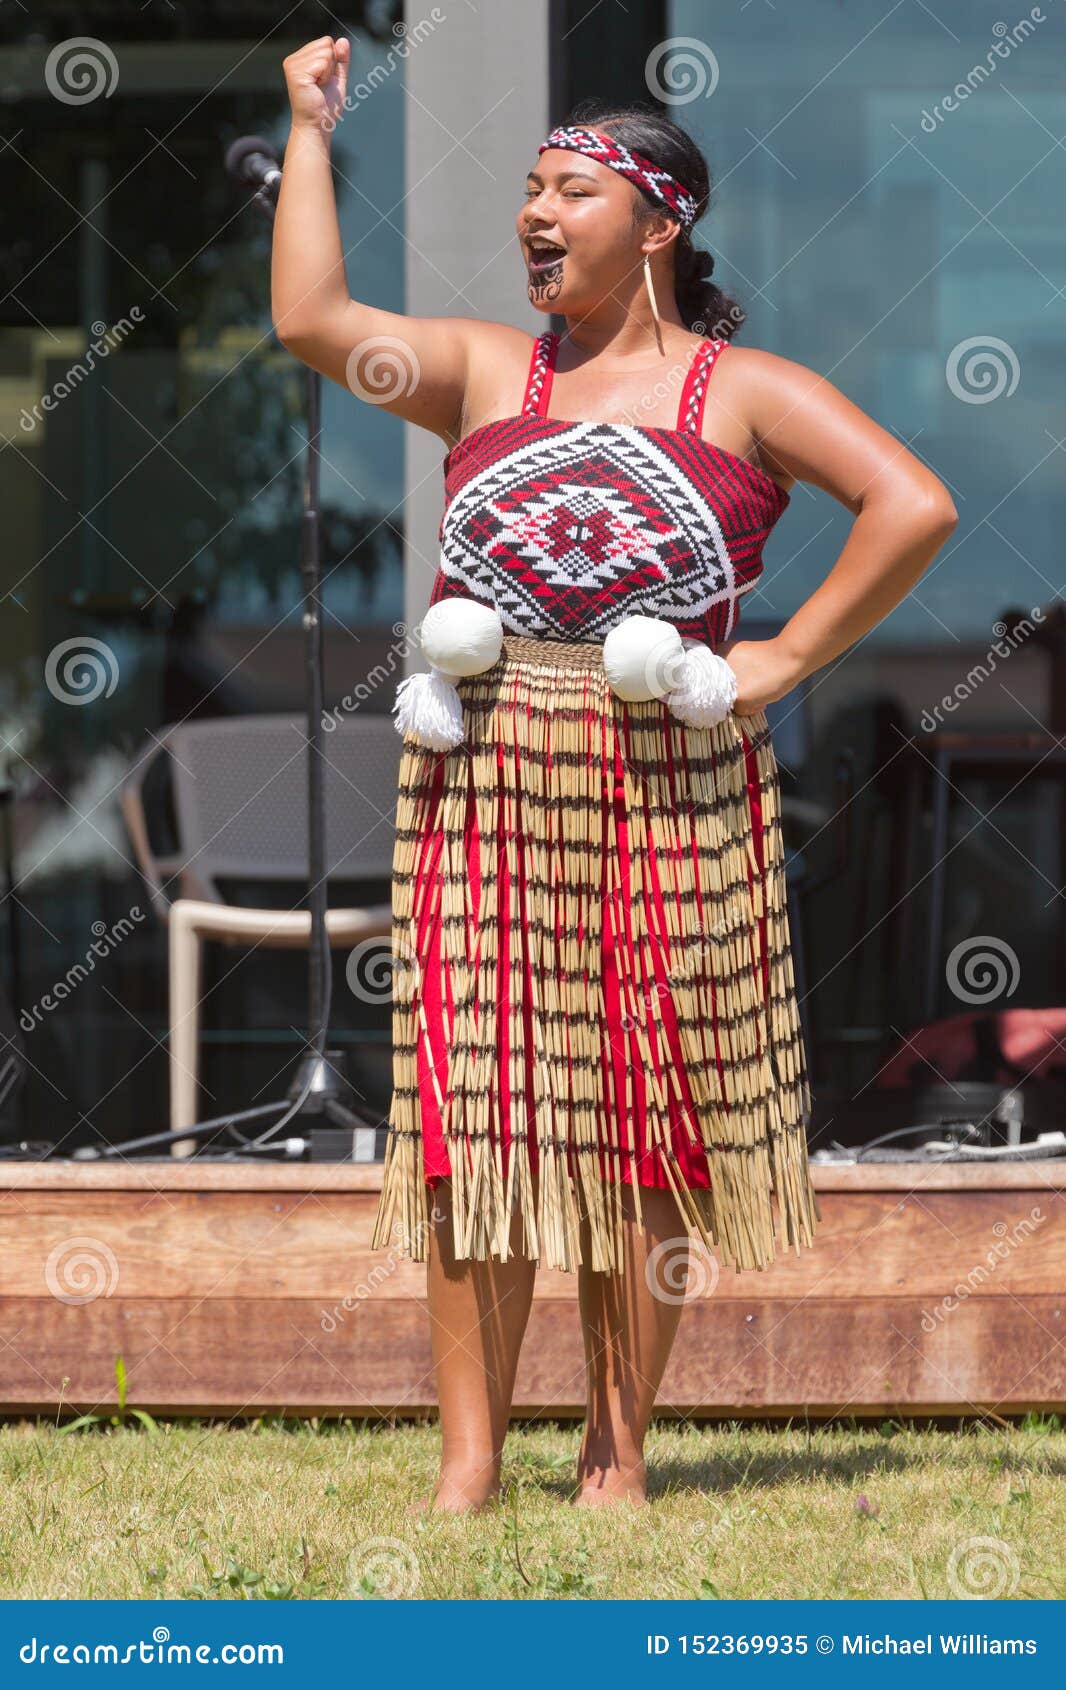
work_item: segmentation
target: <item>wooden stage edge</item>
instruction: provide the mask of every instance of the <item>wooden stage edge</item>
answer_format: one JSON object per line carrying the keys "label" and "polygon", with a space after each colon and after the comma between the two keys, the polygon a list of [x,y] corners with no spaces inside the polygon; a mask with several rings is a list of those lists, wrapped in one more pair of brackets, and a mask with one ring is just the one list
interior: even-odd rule
{"label": "wooden stage edge", "polygon": [[[117,1407],[116,1361],[121,1356],[128,1378],[127,1405],[157,1414],[245,1419],[265,1414],[422,1419],[436,1410],[423,1265],[369,1247],[382,1171],[379,1164],[232,1164],[156,1159],[0,1163],[0,1415],[110,1413]],[[823,1217],[812,1250],[782,1255],[769,1270],[744,1274],[699,1263],[657,1409],[664,1417],[726,1419],[1014,1416],[1066,1409],[1066,1158],[1024,1163],[813,1165]],[[568,1418],[584,1414],[584,1364],[574,1274],[540,1272],[516,1383],[514,1414],[520,1418]]]}

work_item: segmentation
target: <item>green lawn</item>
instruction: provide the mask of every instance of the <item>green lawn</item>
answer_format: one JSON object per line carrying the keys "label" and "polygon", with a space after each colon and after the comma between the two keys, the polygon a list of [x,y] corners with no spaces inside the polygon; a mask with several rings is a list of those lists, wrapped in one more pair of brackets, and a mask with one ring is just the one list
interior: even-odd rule
{"label": "green lawn", "polygon": [[514,1429],[509,1440],[503,1504],[477,1517],[410,1517],[407,1506],[430,1487],[438,1438],[433,1424],[380,1427],[347,1422],[170,1423],[90,1427],[65,1433],[32,1421],[0,1425],[0,1596],[31,1598],[418,1596],[422,1597],[913,1598],[967,1595],[1061,1598],[1066,1592],[1066,1434],[1054,1416],[1016,1428],[919,1431],[896,1425],[831,1429],[655,1426],[649,1443],[651,1506],[627,1514],[623,1531],[615,1509],[577,1510],[567,1503],[579,1428],[560,1424]]}

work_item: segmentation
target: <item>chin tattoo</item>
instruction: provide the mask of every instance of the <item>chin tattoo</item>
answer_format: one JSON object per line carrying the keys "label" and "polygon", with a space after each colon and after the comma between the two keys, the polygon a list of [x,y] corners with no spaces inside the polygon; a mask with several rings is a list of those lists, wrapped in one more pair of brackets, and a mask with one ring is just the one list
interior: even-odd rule
{"label": "chin tattoo", "polygon": [[541,303],[555,300],[561,291],[562,281],[562,259],[559,262],[545,269],[543,273],[530,280],[528,288],[528,296],[530,303]]}

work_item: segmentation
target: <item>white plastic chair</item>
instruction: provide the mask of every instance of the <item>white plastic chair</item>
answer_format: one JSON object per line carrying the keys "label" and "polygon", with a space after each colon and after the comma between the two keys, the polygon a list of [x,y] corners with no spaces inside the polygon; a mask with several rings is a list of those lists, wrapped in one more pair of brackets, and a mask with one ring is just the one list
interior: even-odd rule
{"label": "white plastic chair", "polygon": [[[306,719],[290,715],[195,720],[163,729],[141,753],[119,790],[123,814],[151,900],[169,933],[169,1088],[172,1131],[196,1123],[203,944],[209,940],[235,945],[306,949],[310,940],[311,911],[244,907],[226,903],[219,883],[226,880],[308,880]],[[327,880],[391,877],[401,741],[390,715],[342,717],[323,740]],[[328,910],[325,924],[332,948],[391,935],[391,904]],[[145,789],[164,755],[167,759],[176,847],[160,855],[151,843]],[[170,1146],[175,1157],[191,1155],[197,1142],[189,1137]]]}

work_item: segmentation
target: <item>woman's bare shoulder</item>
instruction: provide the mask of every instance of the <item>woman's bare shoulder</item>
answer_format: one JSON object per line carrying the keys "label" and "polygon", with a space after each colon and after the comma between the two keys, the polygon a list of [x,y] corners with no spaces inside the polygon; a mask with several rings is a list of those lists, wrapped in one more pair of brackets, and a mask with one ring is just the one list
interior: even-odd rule
{"label": "woman's bare shoulder", "polygon": [[801,394],[819,379],[814,372],[774,353],[726,342],[728,354],[716,362],[708,391],[709,426],[716,439],[765,471],[785,491],[789,491],[797,477],[767,450],[766,437],[771,427],[770,417],[777,419],[782,411],[799,403]]}
{"label": "woman's bare shoulder", "polygon": [[801,480],[825,490],[855,513],[872,497],[945,505],[946,491],[936,475],[891,432],[879,423],[822,374],[789,358],[755,348],[737,347],[722,361],[723,397],[749,429],[761,464],[775,479]]}
{"label": "woman's bare shoulder", "polygon": [[759,348],[728,343],[729,356],[723,359],[715,379],[734,388],[738,399],[744,392],[756,396],[767,393],[784,395],[791,404],[801,394],[824,382],[824,378],[817,372],[787,357]]}
{"label": "woman's bare shoulder", "polygon": [[437,431],[449,446],[487,420],[516,413],[520,409],[535,341],[542,330],[532,332],[501,322],[463,317],[457,320],[465,343],[467,378],[461,413],[451,429]]}

